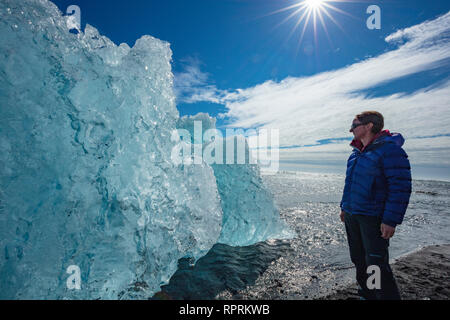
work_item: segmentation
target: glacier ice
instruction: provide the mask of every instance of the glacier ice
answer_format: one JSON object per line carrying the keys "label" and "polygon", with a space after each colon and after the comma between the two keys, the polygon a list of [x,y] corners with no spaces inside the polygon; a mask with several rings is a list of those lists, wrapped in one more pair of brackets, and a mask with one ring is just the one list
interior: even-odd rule
{"label": "glacier ice", "polygon": [[[171,161],[172,133],[177,126],[186,127],[194,117],[180,117],[175,105],[170,44],[149,36],[142,36],[131,49],[127,44],[116,45],[88,24],[84,31],[74,35],[68,31],[66,19],[52,2],[45,0],[0,0],[0,233],[0,299],[115,299],[148,298],[167,282],[176,270],[178,259],[187,256],[197,260],[218,242],[234,245],[245,245],[272,238],[284,238],[292,236],[280,219],[270,194],[262,183],[257,165],[176,165]],[[66,283],[69,276],[66,271],[72,265],[79,266],[81,273],[81,290],[69,290]],[[215,125],[212,118],[201,116],[211,127]]]}

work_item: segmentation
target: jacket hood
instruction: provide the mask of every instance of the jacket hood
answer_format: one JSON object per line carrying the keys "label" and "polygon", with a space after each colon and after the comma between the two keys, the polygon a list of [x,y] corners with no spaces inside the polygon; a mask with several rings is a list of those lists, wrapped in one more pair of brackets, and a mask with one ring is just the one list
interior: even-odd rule
{"label": "jacket hood", "polygon": [[401,134],[399,133],[391,133],[391,135],[389,136],[385,136],[379,139],[389,143],[393,143],[399,146],[400,147],[402,147],[405,141],[405,140]]}
{"label": "jacket hood", "polygon": [[387,143],[393,143],[401,147],[404,143],[405,139],[403,137],[400,133],[392,133],[388,130],[383,130],[374,136],[374,138],[369,143],[367,146],[363,146],[362,142],[359,140],[353,139],[350,145],[362,151],[372,144]]}

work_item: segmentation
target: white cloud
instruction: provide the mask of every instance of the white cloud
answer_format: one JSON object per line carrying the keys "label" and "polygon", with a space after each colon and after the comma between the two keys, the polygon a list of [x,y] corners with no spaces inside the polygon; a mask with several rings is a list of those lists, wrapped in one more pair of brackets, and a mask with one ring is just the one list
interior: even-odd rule
{"label": "white cloud", "polygon": [[200,70],[201,62],[197,59],[193,58],[189,58],[184,60],[185,63],[183,72],[174,73],[174,89],[178,104],[179,103],[193,103],[203,101],[218,103],[220,102],[224,93],[214,85],[208,85],[209,74]]}

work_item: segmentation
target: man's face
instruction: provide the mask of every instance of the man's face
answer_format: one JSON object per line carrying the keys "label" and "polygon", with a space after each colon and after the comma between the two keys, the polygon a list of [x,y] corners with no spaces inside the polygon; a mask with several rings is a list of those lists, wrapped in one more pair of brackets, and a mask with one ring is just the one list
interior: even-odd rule
{"label": "man's face", "polygon": [[366,135],[367,131],[371,129],[368,128],[368,124],[363,124],[356,118],[355,118],[352,123],[352,126],[350,130],[354,135],[355,139],[359,140]]}

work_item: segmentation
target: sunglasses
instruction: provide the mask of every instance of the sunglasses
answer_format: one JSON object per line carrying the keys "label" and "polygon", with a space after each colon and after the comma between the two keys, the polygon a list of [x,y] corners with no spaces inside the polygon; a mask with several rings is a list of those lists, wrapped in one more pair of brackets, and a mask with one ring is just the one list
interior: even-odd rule
{"label": "sunglasses", "polygon": [[352,123],[350,130],[351,131],[352,131],[356,128],[362,125],[365,125],[365,123]]}

